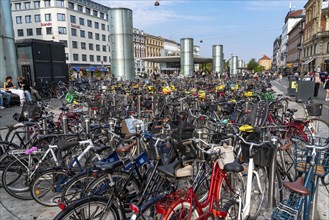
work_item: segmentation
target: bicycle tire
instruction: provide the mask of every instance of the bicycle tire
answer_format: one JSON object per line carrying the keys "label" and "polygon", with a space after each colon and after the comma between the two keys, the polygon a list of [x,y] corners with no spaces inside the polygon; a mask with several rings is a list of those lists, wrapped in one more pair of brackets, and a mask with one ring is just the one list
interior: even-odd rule
{"label": "bicycle tire", "polygon": [[[239,219],[240,214],[239,211],[239,204],[236,200],[232,199],[231,199],[223,206],[222,210],[226,212],[227,214],[225,220],[234,220]],[[242,211],[242,208],[241,209]]]}
{"label": "bicycle tire", "polygon": [[326,121],[320,118],[310,118],[309,121],[308,126],[310,130],[311,128],[311,132],[314,136],[319,137],[325,138],[329,137],[329,123]]}
{"label": "bicycle tire", "polygon": [[[82,199],[75,202],[71,205],[67,207],[54,218],[54,220],[60,220],[83,219],[97,219],[98,215],[101,215],[98,217],[105,217],[104,219],[118,220],[122,219],[118,211],[119,209],[113,204],[112,203],[111,207],[107,207],[108,199],[103,197],[97,196],[93,196],[91,197],[87,197]],[[102,216],[102,214],[106,208],[107,215],[106,216]],[[95,211],[92,214],[91,210]],[[95,207],[94,209],[92,208]],[[99,213],[97,212],[100,211]]]}
{"label": "bicycle tire", "polygon": [[[192,207],[194,206],[188,201],[187,201],[184,200],[173,203],[168,209],[169,211],[164,215],[162,219],[165,220],[171,220],[190,219],[198,219],[201,213],[198,213],[200,212],[196,209]],[[192,210],[192,213],[189,212]]]}

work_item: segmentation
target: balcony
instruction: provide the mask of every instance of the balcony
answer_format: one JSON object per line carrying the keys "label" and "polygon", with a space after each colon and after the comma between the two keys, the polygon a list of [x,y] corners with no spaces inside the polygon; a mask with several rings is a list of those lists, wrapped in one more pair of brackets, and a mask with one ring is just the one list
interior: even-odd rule
{"label": "balcony", "polygon": [[318,39],[325,38],[329,38],[329,31],[324,31],[322,32],[318,32],[317,34],[313,35],[313,40]]}

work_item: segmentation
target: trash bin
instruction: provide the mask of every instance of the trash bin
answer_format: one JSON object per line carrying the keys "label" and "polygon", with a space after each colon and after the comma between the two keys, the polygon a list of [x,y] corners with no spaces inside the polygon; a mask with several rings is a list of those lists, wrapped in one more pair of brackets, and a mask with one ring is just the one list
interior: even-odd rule
{"label": "trash bin", "polygon": [[314,77],[299,77],[298,80],[297,84],[296,97],[296,102],[305,102],[309,100],[310,98],[313,99],[314,97],[314,92],[315,84]]}
{"label": "trash bin", "polygon": [[288,88],[287,90],[288,96],[294,96],[296,95],[297,83],[297,78],[295,76],[291,75],[292,76],[288,76]]}

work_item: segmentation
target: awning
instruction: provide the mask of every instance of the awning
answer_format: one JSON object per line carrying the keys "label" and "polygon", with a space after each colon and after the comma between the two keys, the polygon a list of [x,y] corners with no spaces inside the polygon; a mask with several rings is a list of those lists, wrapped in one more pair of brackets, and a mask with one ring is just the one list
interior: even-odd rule
{"label": "awning", "polygon": [[303,63],[303,65],[307,65],[315,59],[313,58],[311,58],[309,59]]}

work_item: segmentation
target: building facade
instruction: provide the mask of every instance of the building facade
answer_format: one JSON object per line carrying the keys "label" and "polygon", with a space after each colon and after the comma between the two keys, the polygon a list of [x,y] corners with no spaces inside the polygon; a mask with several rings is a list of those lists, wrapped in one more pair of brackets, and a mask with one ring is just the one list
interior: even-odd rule
{"label": "building facade", "polygon": [[179,56],[180,54],[180,44],[175,41],[166,39],[164,39],[164,49],[162,53],[162,56]]}
{"label": "building facade", "polygon": [[267,57],[269,56],[263,55],[263,57],[258,60],[258,63],[259,65],[264,67],[266,71],[267,70],[271,70],[272,65],[272,61],[271,58]]}
{"label": "building facade", "polygon": [[329,71],[329,12],[328,1],[318,0],[309,0],[304,7],[306,12],[305,25],[304,35],[303,56],[303,69],[305,72],[314,71]]}
{"label": "building facade", "polygon": [[305,20],[304,18],[298,22],[292,29],[289,33],[289,37],[287,45],[287,65],[286,63],[287,71],[288,73],[292,74],[297,71],[299,72],[303,71],[301,69],[302,49],[303,41],[303,36]]}
{"label": "building facade", "polygon": [[110,52],[109,36],[108,11],[110,8],[89,0],[11,0],[11,7],[14,27],[15,37],[16,40],[31,38],[45,40],[50,40],[63,43],[65,45],[66,61],[71,67],[90,67],[88,66],[103,67],[110,66],[111,61]]}
{"label": "building facade", "polygon": [[133,38],[134,50],[135,68],[135,74],[138,75],[145,73],[146,71],[145,66],[145,62],[140,58],[144,58],[146,54],[145,39],[145,35],[143,31],[135,28],[133,30]]}
{"label": "building facade", "polygon": [[[150,34],[145,34],[145,43],[146,53],[146,57],[157,57],[161,56],[161,52],[164,48],[164,40],[163,38],[159,36],[155,36]],[[154,72],[155,71],[160,72],[160,64],[158,63],[151,62],[147,62],[145,63],[146,73],[149,74],[150,74]]]}
{"label": "building facade", "polygon": [[274,71],[278,71],[279,69],[279,62],[281,58],[281,52],[280,48],[281,44],[281,34],[280,36],[276,38],[273,44],[273,53],[272,70]]}

